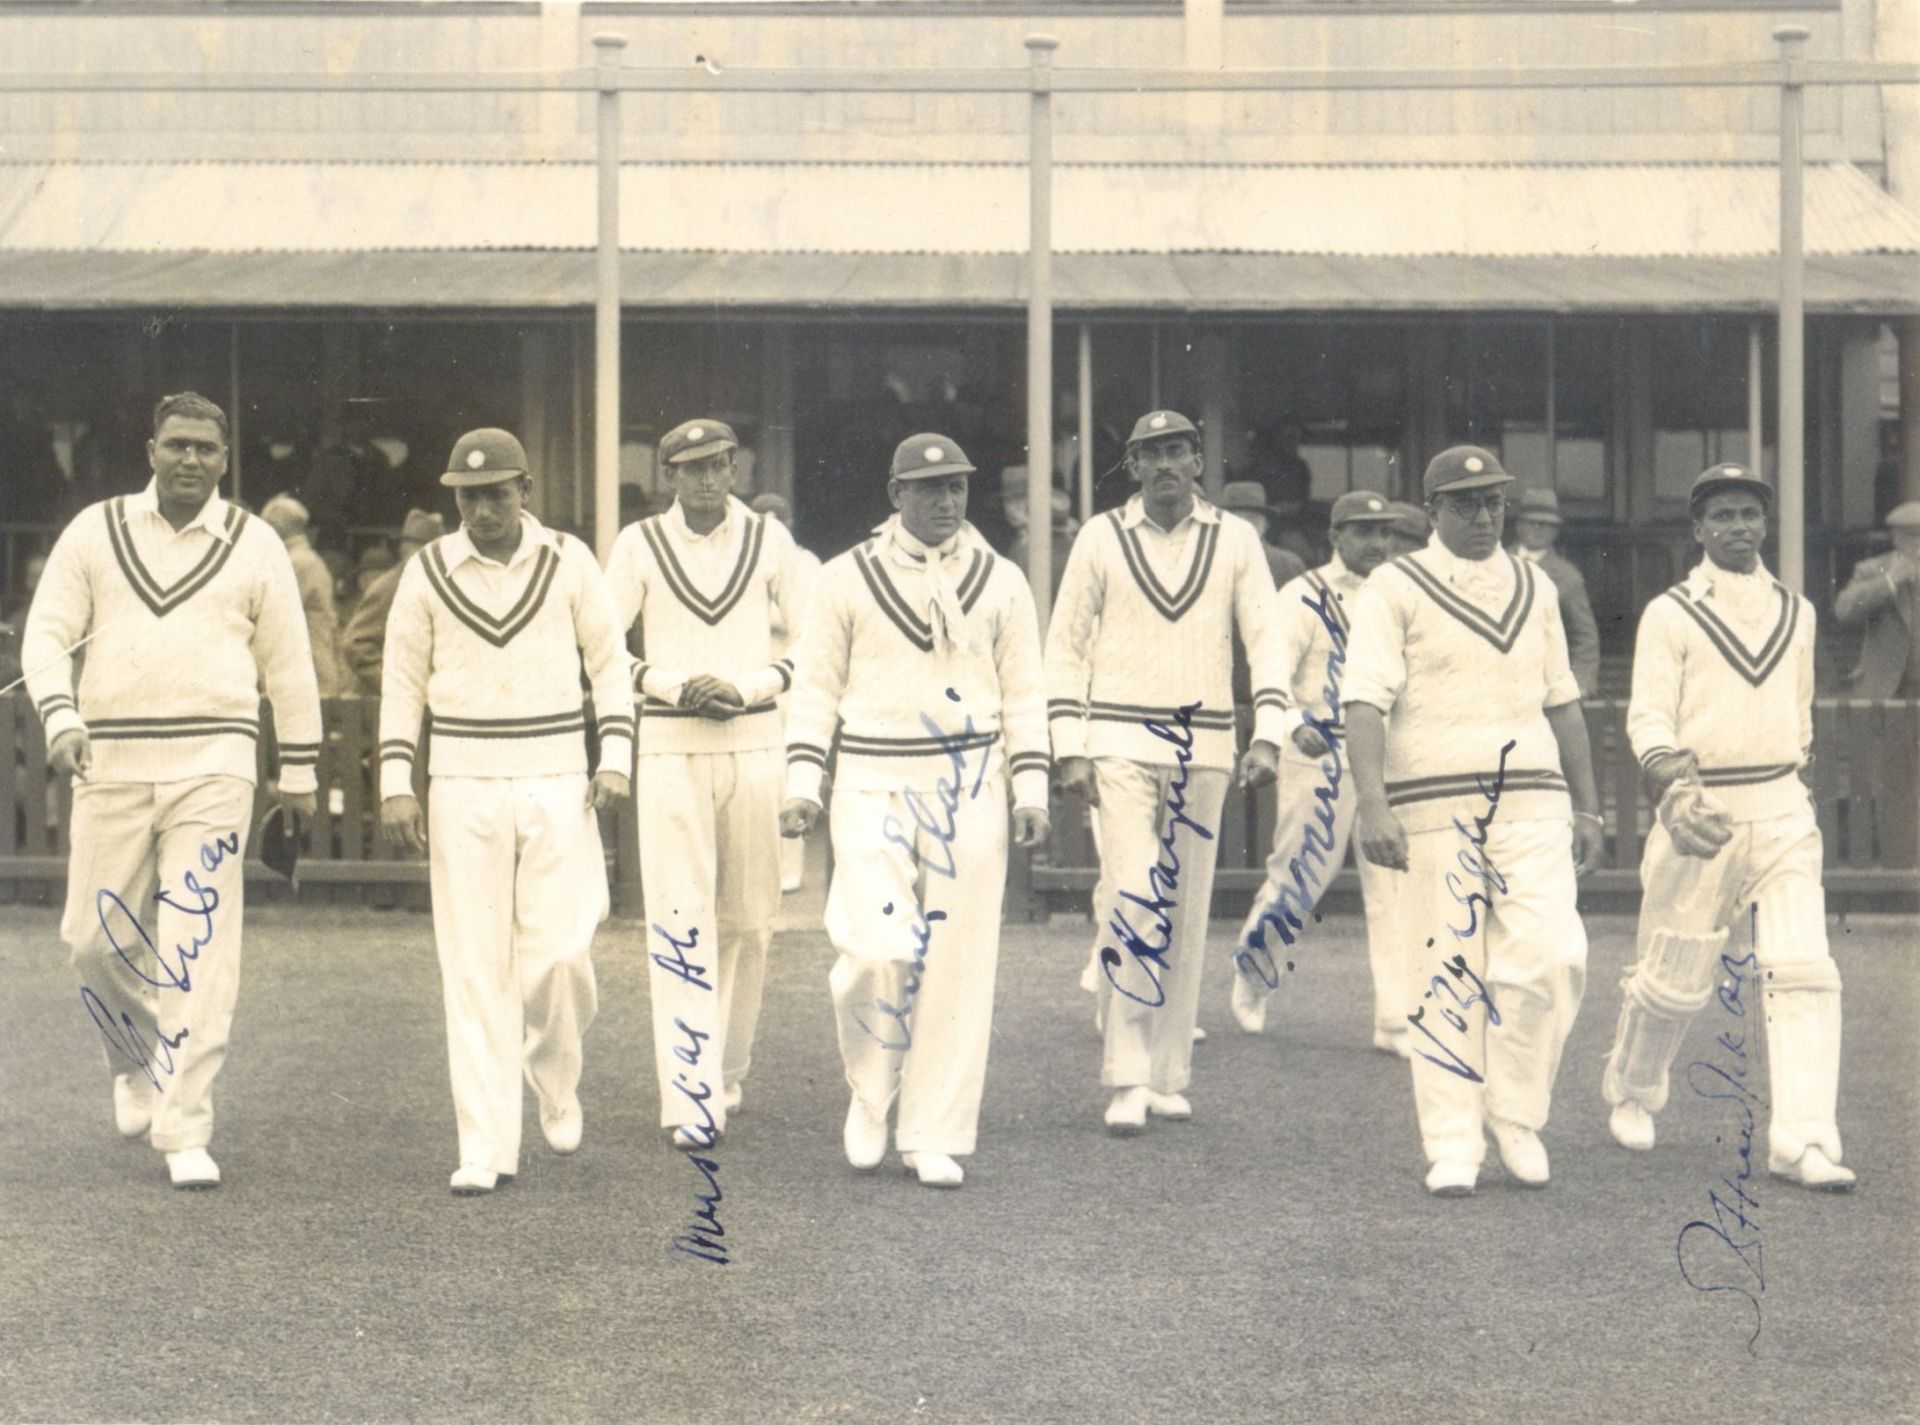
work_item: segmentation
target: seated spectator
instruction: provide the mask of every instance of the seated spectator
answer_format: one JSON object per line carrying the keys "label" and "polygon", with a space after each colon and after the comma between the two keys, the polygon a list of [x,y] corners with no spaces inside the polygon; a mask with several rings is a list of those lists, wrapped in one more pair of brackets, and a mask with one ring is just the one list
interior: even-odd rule
{"label": "seated spectator", "polygon": [[407,513],[399,544],[398,559],[393,567],[375,576],[360,594],[341,638],[342,656],[353,684],[345,695],[379,697],[387,618],[404,568],[414,553],[446,532],[442,515],[414,509]]}
{"label": "seated spectator", "polygon": [[297,499],[284,495],[268,500],[259,517],[282,538],[292,562],[306,618],[320,696],[324,698],[343,696],[347,691],[339,648],[339,625],[334,592],[336,579],[328,565],[311,546],[308,511]]}

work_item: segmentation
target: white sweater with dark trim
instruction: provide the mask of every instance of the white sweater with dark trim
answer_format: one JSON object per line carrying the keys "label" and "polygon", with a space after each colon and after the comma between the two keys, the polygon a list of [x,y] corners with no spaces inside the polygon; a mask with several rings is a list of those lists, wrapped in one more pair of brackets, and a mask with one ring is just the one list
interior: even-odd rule
{"label": "white sweater with dark trim", "polygon": [[1171,727],[1177,707],[1194,703],[1192,764],[1209,768],[1232,768],[1236,754],[1232,684],[1232,634],[1237,626],[1253,674],[1253,738],[1280,745],[1284,712],[1291,706],[1275,610],[1276,591],[1260,538],[1249,522],[1196,497],[1192,512],[1171,531],[1161,531],[1146,515],[1138,494],[1122,509],[1088,521],[1076,537],[1055,602],[1045,652],[1049,723],[1056,758],[1116,756],[1152,765],[1174,765],[1176,744],[1147,730],[1148,721]]}
{"label": "white sweater with dark trim", "polygon": [[825,563],[814,588],[796,657],[795,685],[787,706],[788,796],[819,802],[824,765],[838,735],[836,788],[873,791],[911,790],[933,798],[942,780],[990,776],[1004,766],[1010,774],[1014,806],[1045,810],[1048,804],[1048,760],[1037,617],[1026,581],[1013,565],[996,557],[970,524],[938,551],[964,611],[965,648],[941,649],[931,623],[924,560],[890,544],[891,521],[878,536]]}
{"label": "white sweater with dark trim", "polygon": [[1375,569],[1354,600],[1343,701],[1369,704],[1387,715],[1385,778],[1389,803],[1407,833],[1444,829],[1486,814],[1498,788],[1496,816],[1502,821],[1571,820],[1571,799],[1546,709],[1580,700],[1570,666],[1555,588],[1544,573],[1500,550],[1480,562],[1458,558],[1437,542]]}
{"label": "white sweater with dark trim", "polygon": [[[28,692],[45,726],[48,745],[70,729],[87,731],[92,749],[91,781],[166,783],[211,774],[256,780],[261,689],[273,706],[283,791],[313,792],[322,730],[316,678],[299,591],[285,547],[269,527],[216,495],[177,533],[160,513],[154,484],[139,493],[91,505],[70,523],[54,546],[26,622],[22,647]],[[73,683],[73,646],[88,635],[78,690]]]}
{"label": "white sweater with dark trim", "polygon": [[1736,821],[1755,821],[1805,809],[1810,794],[1796,774],[1811,755],[1816,617],[1810,602],[1773,579],[1763,567],[1745,576],[1703,562],[1684,580],[1650,601],[1638,625],[1626,728],[1630,744],[1642,764],[1662,754],[1686,749],[1696,754],[1702,782]]}
{"label": "white sweater with dark trim", "polygon": [[[783,738],[776,697],[791,687],[793,662],[774,653],[772,628],[797,626],[800,612],[794,574],[797,547],[780,521],[754,513],[738,500],[729,497],[726,518],[705,536],[691,531],[677,502],[662,514],[627,526],[617,537],[606,571],[618,627],[639,630],[642,653],[633,675],[639,698],[641,753],[708,753],[779,747]],[[685,682],[701,672],[734,683],[747,711],[721,721],[677,706]]]}
{"label": "white sweater with dark trim", "polygon": [[424,709],[432,711],[429,770],[433,776],[512,778],[587,771],[582,666],[590,681],[600,741],[600,769],[627,774],[632,765],[634,722],[628,663],[601,571],[585,543],[549,530],[524,512],[522,542],[504,565],[480,555],[463,529],[427,544],[404,568],[387,621],[380,724],[382,797],[411,794],[413,762]]}

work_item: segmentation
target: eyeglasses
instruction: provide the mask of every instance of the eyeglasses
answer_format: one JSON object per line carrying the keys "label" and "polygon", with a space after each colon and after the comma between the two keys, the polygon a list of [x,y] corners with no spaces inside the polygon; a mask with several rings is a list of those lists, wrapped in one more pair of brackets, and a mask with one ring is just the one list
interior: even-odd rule
{"label": "eyeglasses", "polygon": [[1436,497],[1436,503],[1454,517],[1466,522],[1473,522],[1484,511],[1490,518],[1499,519],[1504,513],[1508,504],[1507,497],[1503,494],[1496,493],[1480,497],[1462,494],[1444,494]]}

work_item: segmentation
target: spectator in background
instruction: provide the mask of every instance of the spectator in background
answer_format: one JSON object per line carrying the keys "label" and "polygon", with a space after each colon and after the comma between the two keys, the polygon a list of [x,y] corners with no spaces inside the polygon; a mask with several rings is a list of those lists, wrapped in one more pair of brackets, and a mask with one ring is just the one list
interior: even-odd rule
{"label": "spectator in background", "polygon": [[354,607],[341,639],[342,659],[354,683],[345,695],[380,697],[386,624],[404,566],[421,547],[446,533],[442,516],[416,509],[407,513],[400,540],[396,564],[367,583]]}
{"label": "spectator in background", "polygon": [[47,564],[47,555],[37,553],[27,557],[23,563],[20,581],[14,590],[10,591],[0,612],[0,688],[22,677],[23,669],[20,654],[20,643],[28,610]]}
{"label": "spectator in background", "polygon": [[381,575],[395,568],[398,562],[391,547],[383,538],[363,548],[355,563],[347,593],[341,604],[342,623],[344,627],[368,589]]}
{"label": "spectator in background", "polygon": [[1229,481],[1222,487],[1217,508],[1238,515],[1252,524],[1260,536],[1262,548],[1276,588],[1304,574],[1307,566],[1298,555],[1277,545],[1268,536],[1274,528],[1276,512],[1266,503],[1265,489],[1256,481]]}
{"label": "spectator in background", "polygon": [[1422,507],[1407,502],[1389,501],[1389,509],[1396,516],[1391,531],[1390,559],[1426,547],[1431,537],[1431,524]]}
{"label": "spectator in background", "polygon": [[[1027,465],[1012,465],[1004,468],[1001,475],[1001,501],[1003,517],[1010,532],[1003,547],[1007,558],[1025,574],[1030,553],[1028,507],[1030,482]],[[1050,594],[1057,594],[1078,525],[1071,519],[1069,496],[1057,485],[1052,489],[1050,504],[1052,527]]]}
{"label": "spectator in background", "polygon": [[259,516],[281,539],[287,550],[299,588],[321,698],[345,696],[344,676],[339,649],[339,626],[334,593],[334,575],[311,545],[308,512],[300,502],[286,495],[269,500]]}
{"label": "spectator in background", "polygon": [[1920,594],[1920,501],[1907,501],[1890,511],[1885,521],[1895,546],[1890,553],[1861,561],[1834,603],[1836,621],[1845,627],[1866,627],[1859,662],[1849,677],[1849,694],[1861,698],[1920,697]]}
{"label": "spectator in background", "polygon": [[1512,551],[1518,558],[1537,564],[1556,587],[1572,671],[1583,698],[1592,699],[1597,693],[1600,658],[1598,627],[1580,570],[1554,547],[1562,522],[1556,492],[1550,489],[1530,489],[1520,492],[1514,516],[1516,539]]}

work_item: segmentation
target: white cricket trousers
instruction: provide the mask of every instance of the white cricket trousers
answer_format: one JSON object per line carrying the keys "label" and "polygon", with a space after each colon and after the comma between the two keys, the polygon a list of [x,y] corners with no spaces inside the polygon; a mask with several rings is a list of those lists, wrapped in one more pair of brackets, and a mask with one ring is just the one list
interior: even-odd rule
{"label": "white cricket trousers", "polygon": [[149,1142],[167,1153],[209,1145],[213,1127],[213,1084],[224,1063],[239,985],[244,902],[243,863],[251,825],[254,785],[239,777],[213,775],[166,783],[94,783],[76,779],[73,791],[68,884],[61,933],[82,980],[84,1013],[99,1028],[109,1072],[149,1078],[157,1083]]}
{"label": "white cricket trousers", "polygon": [[[1115,1089],[1144,1085],[1159,1093],[1181,1093],[1190,1082],[1193,1028],[1196,1023],[1220,823],[1230,773],[1222,769],[1158,766],[1115,757],[1094,758],[1101,871],[1092,902],[1097,924],[1093,973],[1106,1020],[1101,1083]],[[1161,838],[1173,819],[1168,802],[1183,774],[1184,815],[1212,834],[1204,838],[1188,826],[1173,823],[1170,851]],[[1119,916],[1158,961],[1135,955]],[[1155,904],[1166,899],[1174,903],[1151,910],[1128,897]],[[1165,870],[1174,869],[1170,889]],[[1164,874],[1149,879],[1156,865]]]}
{"label": "white cricket trousers", "polygon": [[[655,1055],[663,1126],[704,1125],[708,1112],[722,1129],[726,1117],[717,1092],[702,1107],[673,1085],[683,1066],[671,1051],[688,1040],[675,1021],[712,1037],[703,1043],[702,1061],[720,1063],[725,1089],[739,1085],[747,1075],[762,1001],[771,928],[780,898],[778,814],[784,779],[784,754],[778,747],[715,753],[646,753],[637,758],[636,802]],[[651,957],[680,958],[655,925],[679,942],[692,942],[683,957],[707,967],[707,990]]]}
{"label": "white cricket trousers", "polygon": [[[1279,914],[1291,914],[1301,921],[1301,928],[1287,927],[1299,942],[1311,935],[1311,920],[1297,904],[1304,881],[1306,903],[1311,906],[1344,864],[1356,818],[1357,799],[1345,760],[1332,780],[1321,769],[1326,758],[1306,758],[1289,739],[1279,761],[1273,849],[1266,863],[1266,877],[1240,929],[1235,949],[1248,946],[1266,914],[1280,905],[1283,890],[1292,892]],[[1404,945],[1395,935],[1392,916],[1396,888],[1394,871],[1373,864],[1356,851],[1355,857],[1362,893],[1373,994],[1375,1031],[1396,1034],[1407,1031],[1405,985],[1409,973]],[[1250,984],[1270,994],[1278,987],[1290,950],[1270,921],[1264,928],[1263,948],[1252,949]],[[1319,877],[1319,887],[1304,876],[1297,881],[1289,863],[1302,858],[1304,870]],[[1323,865],[1313,866],[1303,856],[1303,843],[1325,858]],[[1322,808],[1332,819],[1330,850],[1324,845],[1328,835]],[[1329,786],[1335,792],[1330,801],[1316,795],[1316,791]],[[1336,751],[1345,759],[1343,744]]]}
{"label": "white cricket trousers", "polygon": [[428,804],[432,908],[445,1003],[450,1073],[462,1164],[517,1173],[523,1112],[522,1075],[534,1089],[543,1108],[556,1111],[574,1106],[582,1065],[582,1040],[597,1011],[597,989],[589,952],[596,927],[608,914],[609,897],[598,821],[587,805],[588,779],[585,772],[520,778],[432,777]]}
{"label": "white cricket trousers", "polygon": [[[1496,818],[1486,829],[1485,847],[1476,848],[1455,826],[1407,835],[1409,870],[1398,874],[1401,899],[1395,917],[1411,967],[1406,996],[1420,1022],[1409,1027],[1413,1088],[1427,1161],[1483,1162],[1485,1117],[1496,1116],[1536,1131],[1548,1122],[1552,1085],[1584,991],[1587,938],[1577,907],[1570,820],[1501,821]],[[1472,1002],[1480,990],[1473,977],[1483,982],[1492,1004]],[[1458,956],[1466,974],[1449,968]]]}
{"label": "white cricket trousers", "polygon": [[1009,810],[1005,773],[994,772],[973,791],[970,777],[951,813],[938,792],[921,797],[895,792],[835,790],[829,824],[835,861],[826,906],[825,927],[839,955],[829,977],[844,1068],[850,1089],[881,1117],[898,1096],[894,1142],[898,1150],[962,1156],[973,1153],[988,1057],[1007,865]]}

